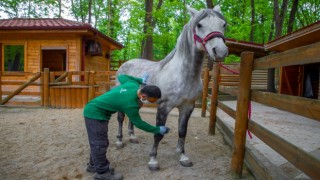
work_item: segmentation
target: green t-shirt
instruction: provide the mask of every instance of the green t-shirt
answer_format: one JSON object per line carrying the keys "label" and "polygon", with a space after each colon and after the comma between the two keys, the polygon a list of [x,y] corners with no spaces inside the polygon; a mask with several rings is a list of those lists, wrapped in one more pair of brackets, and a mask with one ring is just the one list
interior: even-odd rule
{"label": "green t-shirt", "polygon": [[142,130],[156,134],[158,134],[160,129],[159,127],[153,126],[143,121],[140,116],[139,111],[140,107],[139,105],[139,101],[137,93],[139,88],[142,83],[142,79],[133,77],[128,75],[119,75],[118,79],[121,85],[116,87],[111,90],[92,100],[84,107],[83,115],[88,118],[98,120],[109,120],[112,114],[116,112],[124,112],[128,117],[131,122],[138,128]]}

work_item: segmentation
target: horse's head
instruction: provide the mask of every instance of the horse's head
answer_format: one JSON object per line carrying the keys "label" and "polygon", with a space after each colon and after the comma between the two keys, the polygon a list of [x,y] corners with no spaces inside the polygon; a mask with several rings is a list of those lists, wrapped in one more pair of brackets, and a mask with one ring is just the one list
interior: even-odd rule
{"label": "horse's head", "polygon": [[190,21],[190,27],[192,31],[195,45],[199,50],[206,51],[211,59],[215,61],[222,61],[228,54],[228,49],[225,43],[224,33],[226,28],[227,23],[225,19],[221,14],[221,10],[219,4],[212,9],[206,9],[198,11],[192,8],[188,7],[187,8],[189,12],[192,17]]}

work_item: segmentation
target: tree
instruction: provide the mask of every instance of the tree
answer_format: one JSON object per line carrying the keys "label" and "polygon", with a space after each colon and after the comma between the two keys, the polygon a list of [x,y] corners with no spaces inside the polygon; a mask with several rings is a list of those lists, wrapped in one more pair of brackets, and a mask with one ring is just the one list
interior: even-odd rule
{"label": "tree", "polygon": [[293,3],[292,8],[291,10],[288,24],[287,33],[291,33],[293,31],[293,27],[296,13],[298,8],[299,0],[294,0]]}
{"label": "tree", "polygon": [[254,0],[251,0],[251,25],[250,38],[250,42],[254,42],[254,33],[255,19],[255,9]]}

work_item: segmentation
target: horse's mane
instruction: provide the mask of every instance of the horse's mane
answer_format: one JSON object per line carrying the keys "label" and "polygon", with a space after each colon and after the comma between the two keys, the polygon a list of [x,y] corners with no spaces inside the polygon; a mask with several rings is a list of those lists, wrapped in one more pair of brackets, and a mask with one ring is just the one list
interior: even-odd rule
{"label": "horse's mane", "polygon": [[191,57],[191,53],[190,47],[191,43],[194,43],[193,36],[193,31],[198,23],[204,18],[209,15],[211,15],[216,16],[225,21],[226,21],[224,17],[218,12],[213,10],[214,9],[202,9],[198,15],[190,19],[190,20],[184,27],[182,32],[179,37],[177,41],[176,47],[162,60],[160,62],[160,67],[161,69],[173,58],[176,53],[179,53],[184,54],[185,57]]}

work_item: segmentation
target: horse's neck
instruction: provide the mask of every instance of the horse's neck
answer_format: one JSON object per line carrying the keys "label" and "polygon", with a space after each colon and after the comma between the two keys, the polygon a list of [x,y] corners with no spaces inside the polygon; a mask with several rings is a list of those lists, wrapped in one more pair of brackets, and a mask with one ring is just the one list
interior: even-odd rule
{"label": "horse's neck", "polygon": [[189,38],[187,38],[192,36],[192,32],[184,30],[184,31],[180,36],[177,43],[176,47],[176,51],[170,63],[168,63],[175,67],[175,71],[180,71],[182,76],[186,77],[188,79],[192,78],[193,79],[199,79],[201,73],[204,55],[204,52],[198,51],[195,47],[194,41],[193,40]]}

